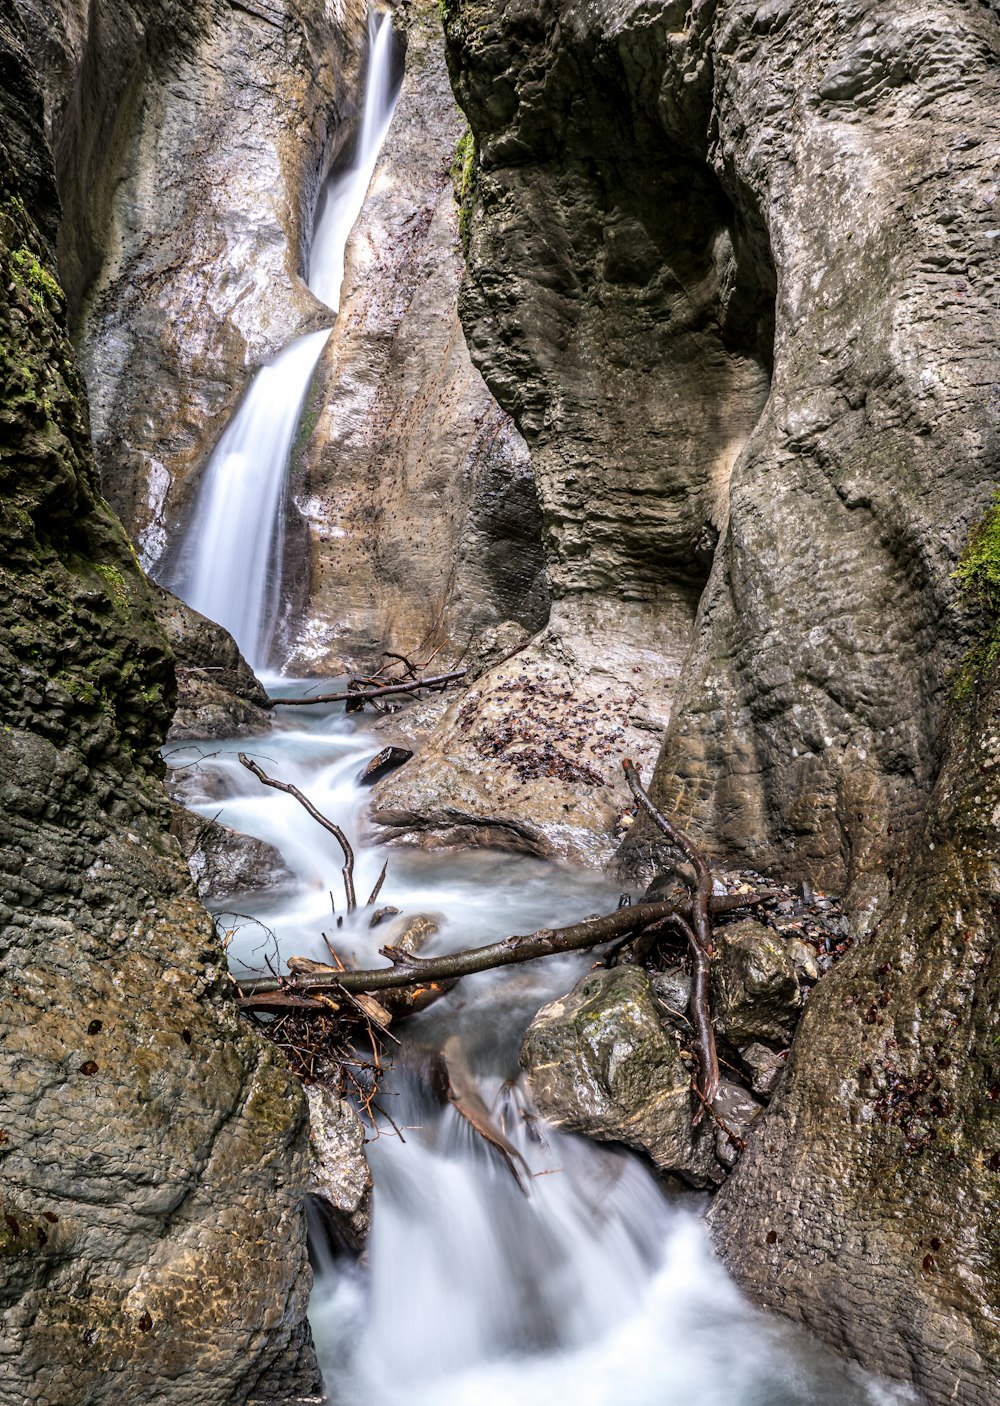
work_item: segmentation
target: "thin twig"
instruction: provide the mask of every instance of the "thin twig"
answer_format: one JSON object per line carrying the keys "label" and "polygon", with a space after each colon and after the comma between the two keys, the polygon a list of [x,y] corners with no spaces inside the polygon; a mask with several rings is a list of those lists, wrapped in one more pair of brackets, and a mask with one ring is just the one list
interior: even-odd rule
{"label": "thin twig", "polygon": [[294,785],[268,776],[255,762],[241,752],[237,754],[239,762],[260,780],[263,784],[293,796],[304,808],[311,817],[337,839],[343,851],[345,862],[342,872],[344,880],[348,911],[353,911],[357,908],[353,879],[354,853],[345,833],[338,825],[320,812],[304,794]]}
{"label": "thin twig", "polygon": [[366,906],[372,906],[375,902],[381,890],[387,875],[388,861],[386,861],[383,867],[379,877],[368,899]]}

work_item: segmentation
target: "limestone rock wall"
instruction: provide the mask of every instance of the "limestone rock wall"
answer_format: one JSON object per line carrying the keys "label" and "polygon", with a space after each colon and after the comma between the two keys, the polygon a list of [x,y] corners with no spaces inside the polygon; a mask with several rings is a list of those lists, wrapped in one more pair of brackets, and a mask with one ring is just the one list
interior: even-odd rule
{"label": "limestone rock wall", "polygon": [[254,371],[297,333],[328,325],[330,317],[301,281],[321,181],[351,126],[365,35],[365,6],[358,0],[256,0],[247,4],[171,0],[19,1],[42,69],[58,182],[65,213],[60,232],[59,260],[91,399],[93,430],[104,491],[132,537],[147,569],[155,568],[186,513],[198,475]]}
{"label": "limestone rock wall", "polygon": [[[531,8],[455,5],[446,12],[453,80],[477,142],[465,194],[469,272],[462,291],[462,316],[474,358],[503,406],[511,411],[530,447],[543,514],[546,555],[554,601],[550,625],[521,655],[477,683],[473,705],[454,715],[424,757],[382,790],[378,818],[398,832],[484,825],[519,833],[532,849],[607,862],[620,838],[614,824],[626,801],[619,761],[624,754],[653,770],[716,544],[727,522],[729,474],[769,394],[774,279],[766,230],[750,202],[739,209],[704,156],[697,89],[682,87],[678,132],[666,135],[661,92],[671,56],[668,7],[638,13],[598,10],[593,27],[577,8],[542,4]],[[429,792],[448,798],[428,813]]]}
{"label": "limestone rock wall", "polygon": [[[525,434],[538,472],[558,619],[584,591],[626,615],[633,581],[689,591],[692,605],[672,667],[679,681],[659,709],[668,724],[654,783],[656,798],[718,853],[850,891],[864,943],[809,1002],[782,1090],[714,1214],[719,1245],[747,1287],[877,1368],[916,1381],[931,1401],[987,1402],[996,1393],[1000,1279],[990,1207],[995,1200],[994,953],[996,938],[995,683],[941,744],[943,701],[970,632],[950,577],[971,524],[981,517],[998,476],[997,307],[998,32],[996,6],[959,0],[801,5],[785,0],[711,0],[648,6],[613,0],[591,5],[451,2],[446,11],[453,80],[479,144],[463,312],[476,359]],[[437,793],[461,798],[502,672],[481,680],[464,718],[454,709],[434,761]],[[690,338],[675,341],[684,302],[655,295],[674,278],[703,313]],[[633,872],[649,865],[653,838],[638,824],[624,847]],[[401,820],[413,763],[385,787]],[[641,199],[647,188],[670,215],[659,227]],[[507,821],[531,820],[522,795]],[[643,491],[624,509],[628,482]]]}
{"label": "limestone rock wall", "polygon": [[438,6],[425,3],[402,6],[395,21],[406,48],[405,73],[395,112],[364,208],[350,241],[340,313],[312,389],[290,478],[298,519],[289,523],[289,542],[299,541],[297,583],[289,581],[291,670],[333,672],[377,663],[382,648],[455,662],[473,639],[492,638],[505,620],[531,632],[545,624],[549,604],[537,498],[528,451],[507,413],[499,408],[470,359],[456,308],[463,265],[455,185],[460,179],[464,125],[448,81]]}
{"label": "limestone rock wall", "polygon": [[[950,578],[958,548],[988,498],[996,439],[992,273],[995,16],[981,3],[857,4],[820,10],[734,0],[724,4],[502,6],[450,5],[448,27],[453,78],[479,144],[463,314],[477,362],[526,435],[537,470],[557,610],[566,615],[583,595],[609,601],[625,638],[647,639],[643,607],[676,620],[682,648],[659,672],[682,674],[676,702],[658,700],[670,722],[655,789],[713,845],[761,865],[803,871],[838,887],[878,865],[925,805],[938,760],[936,736],[945,677],[964,641]],[[639,825],[630,858],[640,868],[649,834]],[[687,615],[656,599],[688,589]]]}
{"label": "limestone rock wall", "polygon": [[194,893],[177,844],[165,833],[170,817],[159,781],[158,749],[175,704],[173,665],[133,550],[97,491],[83,389],[66,332],[64,299],[53,276],[57,201],[42,125],[42,106],[22,35],[7,11],[0,18],[0,737],[0,989],[0,1398],[29,1406],[118,1402],[203,1406],[283,1400],[315,1386],[316,1374],[304,1318],[309,1283],[302,1206],[306,1177],[305,1100],[275,1056],[237,1017],[228,997],[224,954]]}

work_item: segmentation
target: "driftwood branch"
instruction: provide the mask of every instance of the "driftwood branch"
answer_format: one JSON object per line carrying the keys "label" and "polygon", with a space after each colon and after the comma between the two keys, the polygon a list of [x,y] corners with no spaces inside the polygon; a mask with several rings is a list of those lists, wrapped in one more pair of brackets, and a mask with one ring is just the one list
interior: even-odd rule
{"label": "driftwood branch", "polygon": [[357,906],[353,880],[354,854],[346,835],[338,825],[320,812],[304,794],[294,785],[268,776],[255,762],[241,752],[237,755],[239,762],[265,785],[293,796],[313,819],[337,839],[342,849],[345,861],[342,871],[343,875],[348,911],[354,911]]}
{"label": "driftwood branch", "polygon": [[[631,931],[641,931],[650,924],[678,916],[689,923],[693,913],[690,902],[680,901],[635,904],[600,918],[591,918],[561,929],[542,928],[529,935],[515,935],[485,946],[423,959],[389,946],[381,950],[392,965],[368,970],[335,970],[297,975],[294,979],[279,977],[238,978],[237,983],[244,1000],[280,990],[292,990],[303,996],[316,991],[377,992],[440,982],[499,967],[602,945]],[[770,891],[710,898],[710,911],[719,913],[759,905],[774,896]]]}
{"label": "driftwood branch", "polygon": [[411,694],[423,690],[443,689],[464,677],[468,670],[464,668],[440,675],[372,686],[366,688],[307,697],[285,698],[271,698],[270,704],[284,706],[307,706],[326,703],[341,702],[346,704],[380,700],[388,696]]}
{"label": "driftwood branch", "polygon": [[678,912],[671,916],[671,922],[681,930],[688,941],[692,962],[691,1015],[696,1034],[696,1048],[699,1064],[698,1091],[705,1106],[711,1105],[718,1091],[719,1072],[710,1007],[710,965],[712,954],[712,927],[710,915],[712,896],[712,874],[707,861],[690,839],[664,816],[653,803],[643,787],[637,770],[631,760],[624,760],[623,767],[628,784],[637,803],[653,821],[674,847],[695,867],[696,889],[691,901],[690,920]]}

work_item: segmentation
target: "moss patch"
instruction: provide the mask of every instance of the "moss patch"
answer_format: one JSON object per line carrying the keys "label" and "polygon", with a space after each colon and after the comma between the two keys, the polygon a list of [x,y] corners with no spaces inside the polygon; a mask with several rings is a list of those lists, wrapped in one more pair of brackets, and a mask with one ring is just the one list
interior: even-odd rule
{"label": "moss patch", "polygon": [[472,211],[476,188],[476,179],[478,168],[478,151],[474,135],[468,126],[457,142],[450,169],[450,173],[459,209],[459,231],[463,252],[467,256],[468,252]]}
{"label": "moss patch", "polygon": [[965,602],[983,615],[985,629],[958,669],[953,688],[953,700],[960,705],[970,701],[976,692],[981,679],[992,670],[1000,657],[1000,489],[996,489],[985,516],[974,530],[953,574]]}

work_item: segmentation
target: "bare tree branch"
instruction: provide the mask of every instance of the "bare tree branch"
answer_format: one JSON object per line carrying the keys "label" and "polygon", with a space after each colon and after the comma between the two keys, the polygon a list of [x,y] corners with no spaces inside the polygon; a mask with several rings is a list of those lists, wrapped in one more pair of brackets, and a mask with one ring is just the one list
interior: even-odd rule
{"label": "bare tree branch", "polygon": [[293,796],[313,819],[337,839],[343,851],[345,862],[342,872],[344,881],[348,912],[357,908],[353,879],[354,855],[353,850],[343,830],[331,820],[322,814],[300,790],[292,784],[267,776],[257,764],[241,752],[237,754],[239,762],[252,773],[265,785]]}

